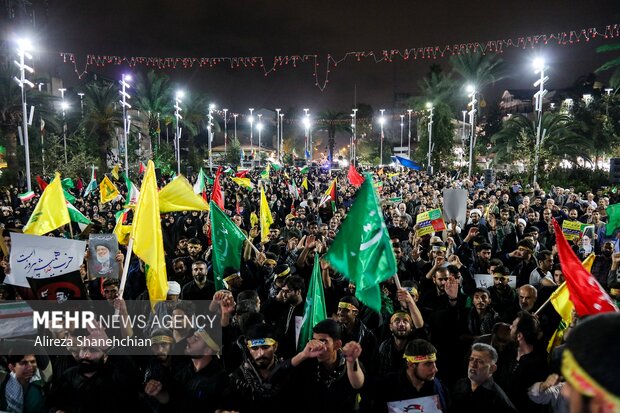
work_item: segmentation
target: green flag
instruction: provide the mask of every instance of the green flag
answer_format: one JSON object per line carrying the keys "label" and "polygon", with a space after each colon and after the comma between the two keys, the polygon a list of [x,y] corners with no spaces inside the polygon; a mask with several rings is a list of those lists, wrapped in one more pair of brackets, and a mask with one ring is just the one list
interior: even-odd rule
{"label": "green flag", "polygon": [[298,351],[302,351],[305,346],[312,338],[312,330],[315,325],[321,321],[327,318],[326,311],[326,307],[323,288],[323,283],[321,275],[321,271],[318,254],[315,254],[314,265],[309,285],[305,303],[304,314],[299,334],[297,347]]}
{"label": "green flag", "polygon": [[373,188],[372,177],[367,175],[343,224],[327,253],[326,258],[334,269],[342,274],[349,280],[356,285],[356,297],[366,305],[377,312],[381,310],[381,296],[379,284],[396,274],[397,270],[395,257],[376,193]]}
{"label": "green flag", "polygon": [[66,200],[70,202],[75,202],[75,196],[74,196],[65,189],[63,189],[64,195]]}
{"label": "green flag", "polygon": [[89,225],[93,223],[77,209],[68,201],[67,202],[67,208],[69,213],[70,219],[73,222]]}
{"label": "green flag", "polygon": [[231,267],[238,271],[241,263],[241,252],[245,236],[238,226],[212,201],[210,202],[211,230],[211,235],[213,248],[212,255],[213,268],[215,288],[217,291],[225,288],[223,279],[224,269]]}
{"label": "green flag", "polygon": [[276,172],[281,170],[281,166],[279,164],[272,162],[268,162],[271,164],[271,168],[275,171],[276,171]]}
{"label": "green flag", "polygon": [[611,236],[616,229],[620,228],[620,203],[619,203],[608,206],[606,209],[606,211],[608,218],[608,222],[606,225],[606,236]]}
{"label": "green flag", "polygon": [[73,189],[75,188],[73,180],[70,178],[66,178],[61,181],[62,188],[65,189]]}

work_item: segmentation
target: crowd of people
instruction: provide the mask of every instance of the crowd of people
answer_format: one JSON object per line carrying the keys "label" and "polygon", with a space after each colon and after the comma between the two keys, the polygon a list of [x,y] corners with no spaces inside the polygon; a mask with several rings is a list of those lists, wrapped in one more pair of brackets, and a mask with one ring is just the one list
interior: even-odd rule
{"label": "crowd of people", "polygon": [[[545,412],[620,412],[620,366],[614,353],[620,339],[620,316],[614,313],[574,320],[564,333],[565,341],[548,346],[563,318],[546,301],[564,280],[552,221],[576,221],[593,226],[592,233],[571,239],[573,251],[582,259],[595,253],[591,273],[613,299],[620,302],[620,243],[615,233],[608,237],[606,207],[619,201],[617,194],[598,189],[582,194],[571,188],[527,186],[516,181],[484,182],[482,178],[460,179],[443,172],[431,176],[410,169],[368,168],[365,179],[373,178],[397,263],[397,275],[381,284],[381,312],[372,311],[354,295],[357,287],[323,260],[355,200],[357,188],[349,183],[346,172],[311,167],[308,172],[290,167],[270,171],[268,180],[252,170],[246,176],[264,187],[273,219],[267,241],[261,241],[259,219],[260,187],[243,188],[222,175],[225,211],[247,237],[240,266],[224,274],[225,289],[217,291],[212,268],[211,224],[206,211],[163,213],[161,218],[168,282],[166,310],[177,317],[195,313],[192,301],[213,300],[212,307],[221,316],[222,340],[217,344],[204,330],[187,328],[110,332],[106,334],[150,337],[152,356],[130,356],[117,348],[69,346],[65,355],[51,356],[6,352],[0,396],[0,411],[20,412],[177,411],[231,412]],[[84,263],[81,275],[91,300],[101,300],[122,311],[126,301],[149,301],[144,266],[135,255],[129,262],[124,290],[119,296],[120,276],[103,278]],[[417,214],[444,207],[442,189],[459,187],[468,191],[466,221],[449,220],[444,231],[418,236]],[[327,318],[314,326],[310,342],[297,344],[298,323],[303,318],[314,260],[319,255]],[[101,205],[96,191],[85,197],[76,192],[75,207],[94,222],[86,232],[111,233],[116,225],[115,214],[123,208],[122,200]],[[9,188],[0,199],[4,242],[10,248],[10,231],[21,231],[33,211],[37,198],[22,202],[17,196],[21,188]],[[0,300],[33,298],[29,289],[1,284]],[[320,198],[336,177],[337,200],[320,205]],[[82,232],[76,224],[53,231],[50,236],[67,237]],[[476,274],[492,275],[492,286],[476,283]],[[11,268],[5,255],[0,270],[0,281]],[[116,256],[122,273],[124,245]],[[55,331],[56,337],[71,337],[73,331]]]}

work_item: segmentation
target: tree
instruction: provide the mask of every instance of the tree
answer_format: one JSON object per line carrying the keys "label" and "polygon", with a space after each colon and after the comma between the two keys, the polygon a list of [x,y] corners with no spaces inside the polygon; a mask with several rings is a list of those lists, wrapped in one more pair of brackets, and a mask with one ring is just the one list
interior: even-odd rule
{"label": "tree", "polygon": [[450,60],[453,72],[462,78],[464,84],[471,84],[475,86],[477,90],[481,90],[487,86],[493,84],[498,81],[509,77],[507,70],[507,63],[494,55],[470,52],[452,56]]}
{"label": "tree", "polygon": [[[614,89],[620,87],[620,57],[615,57],[605,63],[597,69],[596,68],[596,73],[605,72],[603,71],[613,70],[612,74],[610,78],[609,83]],[[599,46],[596,50],[597,52],[602,53],[613,52],[620,51],[620,42],[615,44],[611,44]]]}
{"label": "tree", "polygon": [[[584,135],[589,137],[591,144],[591,150],[588,154],[593,158],[595,167],[598,168],[598,162],[603,156],[613,154],[620,142],[620,112],[618,106],[613,104],[614,95],[602,97],[596,97],[587,103],[582,100],[574,100],[571,114],[573,118],[581,127]],[[612,103],[610,112],[609,103]]]}
{"label": "tree", "polygon": [[123,129],[123,120],[121,111],[116,106],[116,102],[118,98],[118,90],[115,84],[107,81],[100,80],[86,84],[84,91],[84,104],[85,110],[84,117],[81,123],[87,138],[94,139],[98,152],[98,158],[100,170],[107,170],[107,165],[110,141],[115,136],[115,132],[117,128]]}
{"label": "tree", "polygon": [[172,88],[169,82],[168,76],[157,73],[152,70],[145,75],[140,74],[137,76],[136,87],[135,108],[141,111],[148,129],[148,135],[151,140],[153,149],[157,147],[159,140],[159,136],[164,117],[172,113],[174,104],[173,103]]}
{"label": "tree", "polygon": [[[433,107],[433,115],[432,142],[433,150],[431,156],[431,164],[436,171],[443,167],[451,167],[454,156],[452,149],[453,149],[454,131],[453,115],[449,106],[445,103],[440,102]],[[418,122],[419,129],[420,142],[415,155],[416,159],[425,164],[427,163],[428,146],[429,142],[428,125],[430,118],[428,114],[420,118]]]}
{"label": "tree", "polygon": [[[542,172],[548,167],[559,164],[563,159],[575,163],[579,157],[589,160],[588,154],[591,150],[591,141],[584,136],[580,127],[570,116],[546,112],[542,119],[542,130],[546,132],[540,146],[538,170]],[[511,163],[517,161],[522,161],[528,172],[533,173],[535,160],[536,124],[522,114],[518,114],[505,121],[501,130],[491,137],[495,154],[494,164]]]}
{"label": "tree", "polygon": [[328,136],[328,159],[333,162],[334,159],[335,137],[337,133],[351,133],[350,119],[350,115],[341,111],[333,111],[330,110],[319,113],[319,127],[323,127],[326,128]]}
{"label": "tree", "polygon": [[229,138],[229,142],[227,146],[227,150],[225,154],[225,163],[235,166],[240,164],[241,146],[239,140],[234,137],[230,139]]}

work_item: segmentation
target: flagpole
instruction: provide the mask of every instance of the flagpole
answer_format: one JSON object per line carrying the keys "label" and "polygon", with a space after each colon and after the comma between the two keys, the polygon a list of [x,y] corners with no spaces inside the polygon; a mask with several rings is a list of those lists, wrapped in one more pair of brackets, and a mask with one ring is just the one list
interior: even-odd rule
{"label": "flagpole", "polygon": [[132,253],[133,244],[134,240],[133,237],[130,237],[128,242],[126,255],[125,256],[125,260],[123,269],[123,273],[121,277],[118,296],[122,298],[123,296],[124,290],[126,283],[129,266],[130,261]]}

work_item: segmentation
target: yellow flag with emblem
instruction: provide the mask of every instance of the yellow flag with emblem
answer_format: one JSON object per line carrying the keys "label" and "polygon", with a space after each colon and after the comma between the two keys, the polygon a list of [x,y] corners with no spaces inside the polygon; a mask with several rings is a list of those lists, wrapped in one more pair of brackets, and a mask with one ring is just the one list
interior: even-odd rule
{"label": "yellow flag with emblem", "polygon": [[112,170],[111,173],[115,180],[119,180],[119,173],[120,165],[118,164],[116,164]]}
{"label": "yellow flag with emblem", "polygon": [[272,215],[266,197],[263,187],[261,185],[260,206],[260,222],[261,242],[265,242],[269,240],[269,228],[273,221]]}
{"label": "yellow flag with emblem", "polygon": [[55,178],[45,189],[26,225],[23,229],[23,233],[35,235],[42,235],[52,231],[66,224],[70,224],[70,216],[66,204],[65,198],[61,184],[60,174],[56,173]]}
{"label": "yellow flag with emblem", "polygon": [[120,194],[117,188],[106,175],[100,184],[100,201],[102,205],[116,198]]}

